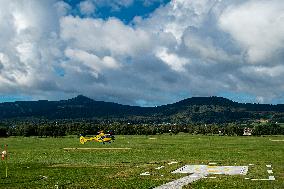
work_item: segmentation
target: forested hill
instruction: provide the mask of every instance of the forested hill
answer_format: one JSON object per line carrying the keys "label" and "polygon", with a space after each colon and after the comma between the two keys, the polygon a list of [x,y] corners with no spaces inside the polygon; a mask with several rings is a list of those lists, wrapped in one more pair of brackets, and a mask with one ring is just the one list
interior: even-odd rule
{"label": "forested hill", "polygon": [[144,107],[123,105],[110,102],[96,101],[81,95],[68,100],[52,101],[41,100],[39,101],[21,101],[0,103],[0,119],[29,118],[60,119],[75,119],[79,118],[98,119],[118,119],[132,121],[149,122],[163,122],[168,121],[173,122],[194,122],[211,123],[228,122],[240,120],[256,119],[263,118],[279,120],[283,119],[284,109],[284,105],[252,104],[246,104],[234,102],[225,98],[219,97],[196,97],[190,98],[171,104],[155,107]]}

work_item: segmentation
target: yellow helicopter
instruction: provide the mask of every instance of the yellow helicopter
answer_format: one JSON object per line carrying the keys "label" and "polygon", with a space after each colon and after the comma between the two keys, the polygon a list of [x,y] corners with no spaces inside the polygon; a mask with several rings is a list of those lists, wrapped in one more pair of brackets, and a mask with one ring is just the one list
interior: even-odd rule
{"label": "yellow helicopter", "polygon": [[82,136],[80,138],[80,143],[83,144],[84,144],[89,141],[93,141],[101,143],[110,143],[115,140],[115,138],[112,132],[104,133],[104,131],[99,131],[97,135],[93,137],[89,137],[89,138]]}

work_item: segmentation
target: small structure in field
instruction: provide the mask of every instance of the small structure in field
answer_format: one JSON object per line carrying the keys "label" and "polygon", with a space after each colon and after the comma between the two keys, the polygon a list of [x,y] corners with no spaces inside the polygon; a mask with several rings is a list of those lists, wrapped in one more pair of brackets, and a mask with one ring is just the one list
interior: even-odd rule
{"label": "small structure in field", "polygon": [[261,123],[268,123],[270,121],[267,119],[259,119],[258,122]]}
{"label": "small structure in field", "polygon": [[244,130],[244,131],[243,135],[246,136],[251,136],[252,134],[252,130],[253,132],[252,128],[245,127]]}

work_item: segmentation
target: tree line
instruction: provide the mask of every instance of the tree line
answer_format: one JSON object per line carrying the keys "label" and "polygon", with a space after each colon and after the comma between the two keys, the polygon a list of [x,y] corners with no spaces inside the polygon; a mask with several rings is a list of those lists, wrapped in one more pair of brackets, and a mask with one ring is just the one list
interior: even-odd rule
{"label": "tree line", "polygon": [[193,134],[214,135],[242,136],[245,127],[252,128],[252,135],[258,136],[261,135],[284,135],[284,127],[282,127],[278,124],[273,123],[259,124],[254,125],[250,124],[240,124],[236,123],[220,124],[174,124],[170,123],[156,124],[137,124],[127,123],[111,122],[113,123],[105,122],[79,121],[64,121],[24,121],[0,123],[0,137],[17,136],[23,136],[27,137],[31,136],[48,137],[59,137],[69,135],[95,135],[98,131],[102,130],[106,131],[111,130],[118,135],[153,135],[166,133],[173,134],[177,134],[181,132]]}

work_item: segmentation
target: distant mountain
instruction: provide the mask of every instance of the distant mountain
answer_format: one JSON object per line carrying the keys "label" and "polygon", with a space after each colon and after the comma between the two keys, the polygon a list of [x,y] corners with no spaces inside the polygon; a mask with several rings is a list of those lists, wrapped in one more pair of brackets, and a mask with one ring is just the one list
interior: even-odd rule
{"label": "distant mountain", "polygon": [[152,122],[163,122],[167,121],[171,122],[190,123],[219,123],[243,120],[265,118],[269,119],[276,117],[279,119],[283,119],[284,109],[284,105],[254,104],[247,103],[247,104],[234,102],[222,97],[193,97],[171,104],[154,107],[144,107],[124,105],[110,102],[96,101],[84,96],[80,95],[74,98],[66,100],[54,101],[41,100],[37,101],[21,101],[0,103],[0,119],[31,118],[58,119],[76,119],[80,118],[95,119],[101,119],[105,120],[112,119],[117,119],[129,121]]}

